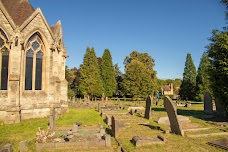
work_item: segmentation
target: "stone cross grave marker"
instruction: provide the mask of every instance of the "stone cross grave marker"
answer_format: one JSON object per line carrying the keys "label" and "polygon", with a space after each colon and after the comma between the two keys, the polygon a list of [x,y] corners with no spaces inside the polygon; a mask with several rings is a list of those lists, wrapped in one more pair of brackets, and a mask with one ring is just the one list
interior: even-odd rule
{"label": "stone cross grave marker", "polygon": [[184,136],[184,132],[181,129],[180,123],[179,123],[175,109],[175,106],[174,106],[170,97],[166,96],[164,100],[164,105],[166,112],[167,112],[170,123],[170,127],[172,132],[178,135]]}
{"label": "stone cross grave marker", "polygon": [[148,96],[146,100],[146,106],[145,113],[144,117],[148,119],[150,119],[151,116],[151,112],[152,100],[151,96]]}
{"label": "stone cross grave marker", "polygon": [[213,108],[212,97],[210,93],[206,92],[204,95],[204,112],[207,113],[213,113]]}

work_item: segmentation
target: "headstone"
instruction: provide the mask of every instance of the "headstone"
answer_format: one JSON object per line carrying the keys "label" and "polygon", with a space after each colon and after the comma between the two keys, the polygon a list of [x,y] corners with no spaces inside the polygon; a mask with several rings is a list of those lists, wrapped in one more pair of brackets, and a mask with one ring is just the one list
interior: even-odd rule
{"label": "headstone", "polygon": [[144,117],[148,119],[150,119],[151,116],[151,112],[152,100],[151,96],[148,96],[146,100],[146,106],[145,113]]}
{"label": "headstone", "polygon": [[105,101],[106,99],[106,103],[108,101],[108,97],[106,97]]}
{"label": "headstone", "polygon": [[204,112],[207,113],[213,113],[213,108],[212,97],[210,93],[206,92],[204,95]]}
{"label": "headstone", "polygon": [[111,124],[112,128],[112,134],[116,139],[118,136],[118,130],[119,130],[117,121],[113,115],[112,118],[112,126]]}
{"label": "headstone", "polygon": [[19,143],[20,151],[20,152],[24,152],[28,151],[27,142],[28,141],[22,141]]}
{"label": "headstone", "polygon": [[175,109],[175,106],[173,104],[171,99],[169,98],[171,97],[166,96],[164,100],[164,106],[169,118],[171,131],[176,134],[179,135],[184,136],[184,132],[181,129],[180,123],[179,123]]}
{"label": "headstone", "polygon": [[106,147],[110,147],[111,145],[111,139],[110,135],[106,134],[105,137],[105,143]]}
{"label": "headstone", "polygon": [[13,151],[12,144],[6,144],[6,145],[1,148],[0,147],[0,152],[12,152]]}
{"label": "headstone", "polygon": [[75,103],[75,97],[73,97],[73,103]]}
{"label": "headstone", "polygon": [[73,133],[77,133],[78,131],[78,125],[76,124],[74,125],[73,126],[72,131]]}
{"label": "headstone", "polygon": [[133,110],[131,109],[129,113],[132,115],[133,115]]}
{"label": "headstone", "polygon": [[98,105],[97,110],[100,111],[100,103],[98,103]]}
{"label": "headstone", "polygon": [[100,136],[104,136],[105,134],[105,129],[104,128],[100,128]]}
{"label": "headstone", "polygon": [[165,138],[160,136],[156,138],[150,138],[143,136],[145,137],[135,136],[134,136],[131,141],[136,147],[144,146],[148,145],[157,144],[163,144],[167,141],[166,140]]}
{"label": "headstone", "polygon": [[111,126],[111,121],[112,123],[111,117],[108,115],[106,115],[106,122],[108,126]]}
{"label": "headstone", "polygon": [[213,146],[226,150],[228,150],[228,138],[223,138],[225,139],[214,140],[216,141],[211,141],[206,144],[208,144],[212,146]]}
{"label": "headstone", "polygon": [[55,114],[56,116],[55,111],[55,107],[54,109],[53,107],[52,112],[50,116],[50,118],[49,127],[50,131],[54,131],[53,130],[55,126],[56,121],[56,117]]}
{"label": "headstone", "polygon": [[220,99],[218,98],[215,99],[216,110],[216,114],[220,116],[226,116],[226,112],[224,106],[222,104]]}

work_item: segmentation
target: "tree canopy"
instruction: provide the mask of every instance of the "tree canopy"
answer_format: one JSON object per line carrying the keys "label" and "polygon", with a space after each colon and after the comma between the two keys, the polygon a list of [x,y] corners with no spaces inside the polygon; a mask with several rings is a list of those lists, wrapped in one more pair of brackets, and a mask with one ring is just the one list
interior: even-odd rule
{"label": "tree canopy", "polygon": [[134,51],[130,54],[131,55],[126,57],[124,61],[125,67],[125,73],[123,77],[123,80],[122,85],[126,95],[130,96],[134,98],[144,97],[144,98],[150,94],[153,94],[156,84],[156,73],[153,69],[154,63],[154,59],[146,53],[140,53],[136,51]]}

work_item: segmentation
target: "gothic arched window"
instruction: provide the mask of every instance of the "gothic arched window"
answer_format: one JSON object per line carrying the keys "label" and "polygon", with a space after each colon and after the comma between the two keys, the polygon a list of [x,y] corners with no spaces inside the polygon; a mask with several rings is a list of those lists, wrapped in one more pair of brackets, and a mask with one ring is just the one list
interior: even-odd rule
{"label": "gothic arched window", "polygon": [[1,66],[0,71],[1,75],[0,76],[1,77],[0,80],[1,81],[0,84],[0,90],[7,90],[8,86],[8,72],[9,56],[9,51],[7,41],[8,40],[6,35],[3,31],[3,30],[0,29],[0,59],[1,63],[0,61]]}
{"label": "gothic arched window", "polygon": [[26,47],[26,59],[25,76],[25,90],[42,90],[42,70],[44,45],[38,33],[36,33],[32,35],[28,41],[28,43]]}

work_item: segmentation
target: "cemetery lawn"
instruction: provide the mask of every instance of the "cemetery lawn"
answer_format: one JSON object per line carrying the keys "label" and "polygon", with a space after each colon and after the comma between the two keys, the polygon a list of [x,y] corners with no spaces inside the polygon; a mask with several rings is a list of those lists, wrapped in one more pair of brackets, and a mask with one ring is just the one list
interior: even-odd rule
{"label": "cemetery lawn", "polygon": [[[41,119],[33,119],[25,120],[20,123],[16,124],[4,125],[0,125],[0,147],[4,146],[5,144],[9,143],[13,144],[13,150],[15,151],[19,151],[19,142],[25,140],[30,140],[29,145],[29,149],[35,151],[35,144],[36,132],[38,131],[38,127],[40,127],[42,131],[43,130],[47,130],[49,121],[49,118],[45,118]],[[57,120],[56,125],[58,127],[66,126],[71,127],[75,123],[79,121],[82,122],[82,125],[88,125],[97,124],[99,123],[105,125],[102,118],[100,117],[98,112],[97,112],[93,109],[71,109],[70,108],[69,113],[64,114],[61,118]]]}
{"label": "cemetery lawn", "polygon": [[[216,148],[206,144],[207,142],[224,138],[227,138],[227,136],[214,136],[202,137],[194,138],[185,136],[183,137],[178,135],[172,134],[163,134],[161,130],[167,130],[169,130],[169,126],[156,123],[155,120],[159,117],[167,116],[166,112],[161,103],[161,105],[156,106],[155,107],[153,103],[152,110],[154,110],[152,117],[149,121],[149,126],[145,126],[136,124],[132,126],[122,130],[119,135],[118,140],[123,146],[127,151],[134,152],[144,152],[155,151],[159,152],[168,151],[176,152],[185,151],[197,152],[202,151],[222,152],[226,150]],[[213,122],[214,120],[209,118],[205,119],[199,118],[200,116],[204,116],[203,107],[205,106],[201,103],[193,103],[190,108],[182,107],[178,107],[177,113],[181,115],[189,117],[191,123],[182,125],[182,129],[195,128],[212,128],[208,130],[202,130],[194,132],[185,132],[185,135],[195,135],[213,133],[223,133],[222,129],[227,131],[228,127],[217,126],[207,122]],[[151,138],[156,138],[157,135],[161,135],[167,140],[166,144],[151,145],[140,147],[135,147],[130,141],[133,136],[145,136]],[[133,114],[137,117],[144,117],[136,114]],[[160,130],[153,129],[150,128],[156,128],[160,127]],[[213,119],[218,119],[217,117]]]}
{"label": "cemetery lawn", "polygon": [[98,112],[97,112],[93,109],[70,109],[69,113],[64,114],[61,118],[57,120],[56,126],[70,126],[70,127],[77,122],[82,122],[82,125],[92,125],[101,123],[102,125],[106,125],[103,120],[100,116]]}

